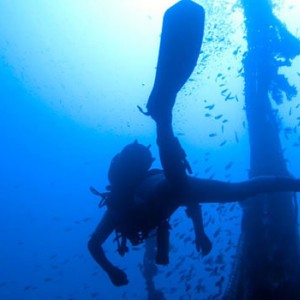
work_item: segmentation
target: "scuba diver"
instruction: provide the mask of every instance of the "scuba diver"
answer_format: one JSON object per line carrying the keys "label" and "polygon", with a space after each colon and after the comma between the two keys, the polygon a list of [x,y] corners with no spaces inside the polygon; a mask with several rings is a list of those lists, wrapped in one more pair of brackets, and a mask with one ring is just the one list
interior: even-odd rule
{"label": "scuba diver", "polygon": [[168,264],[168,233],[169,229],[168,220],[177,209],[182,206],[191,207],[200,203],[222,203],[242,201],[261,193],[292,191],[300,191],[300,180],[289,177],[274,177],[270,176],[254,178],[248,181],[233,183],[198,178],[186,175],[184,188],[178,189],[164,171],[150,168],[153,160],[149,147],[144,146],[136,142],[128,145],[118,154],[113,159],[109,169],[108,176],[110,183],[106,193],[98,193],[93,189],[92,191],[103,198],[101,205],[107,205],[107,210],[88,243],[88,247],[92,256],[99,265],[108,275],[112,283],[118,287],[129,283],[127,276],[124,271],[113,265],[107,258],[103,250],[102,245],[115,229],[117,236],[117,241],[119,245],[119,252],[122,256],[128,251],[126,240],[130,241],[134,246],[140,244],[156,230],[157,234],[157,247],[156,262],[162,264]]}
{"label": "scuba diver", "polygon": [[[166,175],[174,185],[174,193],[180,193],[183,188],[186,176],[185,169],[191,170],[185,158],[185,154],[178,141],[173,134],[172,123],[172,110],[175,103],[176,95],[190,76],[197,62],[202,43],[204,26],[204,11],[201,6],[189,0],[182,0],[167,10],[164,16],[159,55],[154,86],[148,101],[146,115],[150,115],[157,122],[157,142],[159,146],[161,161]],[[134,244],[138,244],[147,236],[149,231],[157,226],[157,250],[156,263],[164,265],[169,263],[168,253],[169,241],[169,227],[168,218],[173,211],[170,207],[170,213],[163,213],[155,219],[156,210],[151,214],[152,220],[148,220],[145,228],[139,228],[138,223],[145,223],[145,220],[136,220],[136,216],[145,215],[140,212],[136,214],[134,218],[129,218],[135,230],[128,229],[129,225],[126,216],[133,215],[126,210],[134,209],[136,202],[128,206],[129,201],[115,201],[111,199],[134,199],[135,190],[128,181],[128,174],[124,180],[121,175],[124,169],[115,166],[122,164],[127,160],[133,164],[125,171],[131,170],[131,174],[135,173],[131,167],[137,163],[124,158],[131,148],[137,158],[143,152],[140,164],[145,166],[142,172],[131,182],[136,183],[145,176],[145,170],[148,170],[152,163],[152,157],[149,150],[137,143],[124,148],[122,152],[113,159],[109,170],[110,192],[106,193],[98,193],[94,188],[90,189],[93,193],[102,197],[109,210],[118,211],[117,223],[122,223],[122,226],[114,224],[116,230],[122,232],[122,243],[117,238],[119,254],[124,255],[127,249],[126,244],[126,237]],[[196,249],[204,255],[208,254],[212,248],[211,242],[204,232],[201,207],[198,203],[187,204],[186,214],[192,220],[194,228]],[[90,239],[89,248],[97,262],[102,261],[93,247],[95,239]],[[113,274],[113,269],[108,262],[100,263],[104,268],[110,270],[107,274]],[[147,176],[163,174],[161,170],[146,171]],[[105,217],[96,232],[101,231],[101,227],[109,217]],[[113,278],[118,278],[118,276],[109,276],[115,284],[119,286],[118,279],[114,282]],[[121,222],[122,216],[126,219]],[[145,212],[149,217],[149,212]]]}
{"label": "scuba diver", "polygon": [[108,173],[109,185],[106,193],[100,193],[91,187],[93,193],[102,197],[101,206],[106,205],[107,209],[95,231],[88,242],[89,251],[96,262],[108,275],[112,283],[116,286],[126,285],[129,281],[125,272],[111,263],[107,258],[103,250],[102,245],[115,229],[117,235],[118,251],[122,256],[129,250],[126,243],[127,239],[134,245],[140,244],[155,231],[157,243],[156,263],[164,265],[168,264],[169,238],[169,225],[168,221],[174,212],[180,207],[187,207],[186,213],[193,221],[197,251],[201,250],[204,255],[211,251],[211,243],[204,232],[200,203],[222,203],[242,201],[260,193],[291,191],[300,191],[300,180],[287,177],[261,177],[238,183],[233,183],[197,178],[187,174],[191,172],[185,153],[173,132],[172,123],[172,110],[176,100],[176,96],[195,68],[201,47],[204,29],[204,11],[202,7],[189,0],[182,0],[167,10],[164,17],[158,61],[154,85],[148,101],[146,115],[150,115],[156,123],[157,133],[157,142],[161,163],[163,170],[151,169],[153,158],[149,148],[140,144],[136,141],[128,145],[112,159]]}

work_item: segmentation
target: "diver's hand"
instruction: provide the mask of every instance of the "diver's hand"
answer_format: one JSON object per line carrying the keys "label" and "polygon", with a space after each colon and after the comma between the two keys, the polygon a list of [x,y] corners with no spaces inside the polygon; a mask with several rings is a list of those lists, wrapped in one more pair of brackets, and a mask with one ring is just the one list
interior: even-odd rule
{"label": "diver's hand", "polygon": [[112,268],[108,273],[109,276],[111,281],[115,286],[119,286],[126,285],[130,282],[129,281],[125,272],[120,269],[116,267],[112,267]]}
{"label": "diver's hand", "polygon": [[205,256],[209,254],[211,252],[212,248],[212,244],[209,238],[205,234],[200,237],[196,239],[195,244],[196,242],[196,248],[198,252],[202,251],[202,255]]}

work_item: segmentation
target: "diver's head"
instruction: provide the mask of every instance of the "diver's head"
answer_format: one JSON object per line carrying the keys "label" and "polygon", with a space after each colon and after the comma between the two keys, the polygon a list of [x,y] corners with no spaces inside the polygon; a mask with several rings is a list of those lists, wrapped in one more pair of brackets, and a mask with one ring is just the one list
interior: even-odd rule
{"label": "diver's head", "polygon": [[109,180],[112,185],[124,186],[125,185],[135,185],[139,180],[143,178],[151,166],[154,160],[150,151],[150,146],[146,147],[136,141],[124,147],[120,153],[119,153],[112,159],[109,170],[108,175]]}

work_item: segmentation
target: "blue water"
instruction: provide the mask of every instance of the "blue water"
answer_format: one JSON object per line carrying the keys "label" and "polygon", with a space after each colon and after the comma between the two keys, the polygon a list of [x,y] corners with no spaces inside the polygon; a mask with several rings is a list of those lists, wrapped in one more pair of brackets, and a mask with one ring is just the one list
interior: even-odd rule
{"label": "blue water", "polygon": [[[39,59],[35,61],[30,52],[24,52],[22,56],[30,58],[32,73],[11,52],[14,47],[6,46],[18,40],[17,36],[7,35],[0,45],[0,105],[1,109],[0,180],[0,200],[2,211],[0,220],[1,236],[0,259],[0,299],[6,300],[67,299],[146,299],[145,285],[139,266],[143,260],[144,246],[131,251],[124,259],[116,254],[117,247],[112,237],[104,244],[109,258],[128,273],[130,285],[120,288],[115,288],[89,255],[86,244],[105,209],[98,209],[98,199],[89,192],[90,184],[103,191],[107,183],[107,169],[114,154],[136,137],[143,143],[150,144],[157,159],[154,166],[159,166],[155,141],[155,130],[151,120],[139,114],[135,105],[144,105],[150,92],[155,69],[156,48],[159,38],[157,34],[148,62],[142,62],[143,72],[140,78],[133,70],[130,77],[126,72],[126,52],[124,56],[124,69],[116,69],[115,63],[105,59],[105,69],[113,68],[112,77],[97,81],[88,74],[81,76],[75,89],[69,90],[73,70],[77,71],[82,67],[65,65],[58,61],[51,62],[57,71],[69,71],[67,78],[59,77],[64,88],[53,91],[47,72],[35,73],[36,69],[46,68]],[[175,129],[187,153],[195,174],[201,177],[235,181],[247,179],[249,164],[249,149],[243,102],[243,81],[238,72],[244,49],[232,56],[239,45],[245,45],[241,35],[228,45],[220,39],[221,31],[212,32],[214,23],[221,12],[206,4],[209,11],[201,60],[190,80],[179,96],[179,103],[174,112]],[[205,299],[218,293],[220,288],[216,283],[223,275],[224,279],[221,290],[225,288],[235,252],[240,230],[241,211],[238,204],[218,205],[203,205],[205,228],[213,243],[213,251],[204,259],[197,253],[189,237],[193,238],[190,222],[181,209],[174,215],[171,224],[180,223],[171,230],[171,241],[170,266],[160,268],[155,281],[157,288],[162,290],[167,299]],[[297,131],[281,136],[289,168],[293,175],[299,177],[298,135]],[[281,118],[282,128],[299,128],[298,97],[277,107]],[[4,0],[1,7],[7,12],[16,11],[14,17],[22,14],[23,5],[14,7]],[[297,68],[300,60],[296,60],[289,71],[290,80],[298,85]],[[159,15],[145,18],[149,22],[156,22],[154,28],[160,27]],[[236,97],[233,101],[226,101],[226,88]],[[97,101],[92,97],[102,90],[103,94]],[[231,16],[236,13],[232,6],[226,13]],[[35,10],[32,16],[26,11],[27,20],[36,17]],[[78,65],[86,63],[89,58],[88,54]],[[24,45],[31,44],[30,36],[25,40]],[[81,100],[74,92],[87,96]],[[225,56],[219,60],[215,59],[221,52]],[[16,23],[4,23],[13,29]],[[130,52],[130,45],[123,45],[124,49]],[[220,22],[227,28],[226,21],[225,17]],[[38,57],[46,57],[47,53],[41,52]],[[241,22],[239,18],[230,25]],[[151,64],[149,71],[144,70]],[[209,105],[215,105],[210,111]]]}

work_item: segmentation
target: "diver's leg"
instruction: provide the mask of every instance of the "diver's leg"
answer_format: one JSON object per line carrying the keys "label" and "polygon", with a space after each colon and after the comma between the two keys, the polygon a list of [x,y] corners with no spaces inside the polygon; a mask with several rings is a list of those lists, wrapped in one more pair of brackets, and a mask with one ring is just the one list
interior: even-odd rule
{"label": "diver's leg", "polygon": [[162,265],[167,265],[169,262],[169,232],[170,226],[169,228],[169,224],[165,219],[159,226],[157,230],[157,250],[156,263]]}
{"label": "diver's leg", "polygon": [[213,180],[208,180],[192,177],[188,177],[186,195],[185,194],[186,199],[183,204],[198,202],[206,203],[217,202],[221,203],[224,202],[234,202],[241,201],[258,194],[264,193],[296,191],[300,191],[300,179],[295,179],[288,177],[264,176],[266,177],[259,177],[251,179],[252,180],[236,183],[232,183]]}
{"label": "diver's leg", "polygon": [[204,11],[201,6],[191,1],[180,1],[167,10],[164,17],[159,53],[154,85],[147,104],[148,114],[156,121],[157,127],[157,141],[159,148],[161,161],[166,176],[174,185],[180,189],[185,184],[186,178],[185,168],[190,169],[185,158],[185,154],[173,132],[172,125],[172,110],[175,103],[177,94],[190,76],[196,65],[200,51],[203,38],[204,24]]}
{"label": "diver's leg", "polygon": [[190,1],[180,1],[168,9],[164,15],[157,66],[154,85],[147,104],[147,108],[150,115],[155,119],[155,115],[160,113],[163,110],[171,111],[175,102],[176,95],[188,79],[196,66],[202,43],[203,37],[205,13],[203,8],[194,2]]}
{"label": "diver's leg", "polygon": [[186,170],[189,166],[186,159],[186,155],[178,140],[174,135],[171,122],[171,117],[166,114],[166,118],[157,122],[157,144],[158,144],[161,163],[166,177],[174,186],[178,191],[182,189],[183,190],[185,186],[187,177]]}

